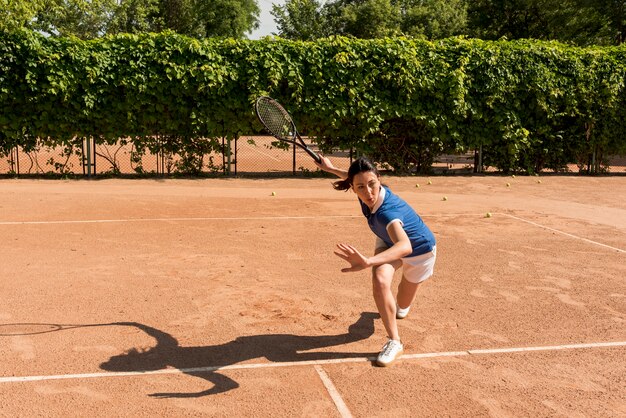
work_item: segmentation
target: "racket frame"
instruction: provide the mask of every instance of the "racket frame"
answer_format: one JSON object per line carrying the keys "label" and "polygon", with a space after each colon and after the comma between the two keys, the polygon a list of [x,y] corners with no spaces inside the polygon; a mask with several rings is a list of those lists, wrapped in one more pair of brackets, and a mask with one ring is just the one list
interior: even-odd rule
{"label": "racket frame", "polygon": [[[320,156],[308,147],[300,135],[291,116],[283,106],[273,98],[266,96],[260,96],[255,103],[255,112],[259,120],[268,132],[277,139],[281,141],[291,143],[301,148],[305,151],[318,163],[322,162]],[[285,120],[291,127],[291,136],[288,137],[281,135],[273,130],[263,118],[259,109],[261,102],[265,102],[278,109],[285,119]]]}

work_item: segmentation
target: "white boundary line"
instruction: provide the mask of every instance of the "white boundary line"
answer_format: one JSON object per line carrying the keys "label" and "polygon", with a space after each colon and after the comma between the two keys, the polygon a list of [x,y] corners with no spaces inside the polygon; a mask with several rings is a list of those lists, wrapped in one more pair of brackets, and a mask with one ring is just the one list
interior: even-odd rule
{"label": "white boundary line", "polygon": [[[135,218],[123,219],[67,220],[31,221],[0,221],[0,225],[12,226],[17,225],[45,225],[68,224],[88,224],[111,223],[151,222],[185,222],[208,221],[216,221],[231,220],[235,221],[256,220],[295,220],[357,218],[363,218],[363,215],[319,215],[315,216],[267,216],[245,217],[185,217],[163,218]],[[443,217],[466,216],[479,216],[479,214],[465,213],[455,213],[453,214],[425,214],[420,216],[425,217]]]}
{"label": "white boundary line", "polygon": [[626,253],[626,250],[621,249],[619,248],[604,244],[578,236],[546,226],[506,213],[497,213],[520,221],[521,221],[541,228],[567,236],[571,238],[577,239],[582,241],[614,250],[622,253]]}
{"label": "white boundary line", "polygon": [[[376,357],[356,357],[354,358],[346,358],[275,363],[259,363],[237,364],[225,366],[211,366],[179,369],[175,368],[169,368],[165,369],[121,372],[109,372],[74,374],[30,376],[14,376],[0,377],[0,383],[14,383],[38,381],[79,379],[121,377],[152,375],[177,374],[211,372],[222,370],[258,369],[284,367],[311,366],[318,366],[330,364],[339,364],[365,362],[373,362]],[[542,351],[577,350],[582,349],[626,347],[626,341],[617,341],[613,342],[605,342],[570,344],[547,346],[482,349],[470,349],[462,351],[409,354],[401,356],[400,360],[411,360],[429,358],[456,357],[476,355],[520,353]]]}
{"label": "white boundary line", "polygon": [[[363,215],[328,215],[326,216],[278,216],[256,217],[189,217],[167,218],[142,218],[120,219],[84,220],[64,220],[42,221],[4,221],[0,222],[0,226],[23,225],[45,225],[68,224],[94,224],[117,223],[142,222],[178,222],[219,221],[231,220],[235,221],[256,220],[300,220],[323,219],[338,219],[359,218]],[[523,222],[582,241],[614,250],[621,253],[626,253],[626,250],[615,247],[578,236],[559,230],[513,215],[501,212],[498,212],[494,214],[502,215]],[[464,213],[452,213],[450,214],[428,214],[420,215],[424,217],[476,216],[478,214]]]}
{"label": "white boundary line", "polygon": [[357,218],[363,216],[355,215],[328,215],[326,216],[278,216],[256,217],[191,217],[185,218],[181,217],[177,218],[141,218],[119,219],[85,220],[64,220],[42,221],[6,221],[0,222],[0,225],[43,225],[66,224],[87,224],[110,223],[145,222],[186,222],[224,220],[233,220],[237,221],[250,220],[298,220],[321,219],[350,218]]}
{"label": "white boundary line", "polygon": [[327,374],[320,365],[315,365],[314,367],[321,379],[342,418],[352,418],[352,415],[344,401],[334,385],[332,381]]}

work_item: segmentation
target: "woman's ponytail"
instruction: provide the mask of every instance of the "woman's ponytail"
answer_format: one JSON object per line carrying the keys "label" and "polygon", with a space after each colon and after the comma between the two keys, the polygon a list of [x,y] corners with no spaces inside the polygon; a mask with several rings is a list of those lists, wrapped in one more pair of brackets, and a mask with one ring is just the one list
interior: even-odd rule
{"label": "woman's ponytail", "polygon": [[354,176],[360,173],[365,172],[373,172],[378,178],[379,173],[376,167],[370,160],[365,157],[359,157],[351,164],[348,173],[348,178],[340,180],[333,183],[334,190],[348,190],[352,187]]}

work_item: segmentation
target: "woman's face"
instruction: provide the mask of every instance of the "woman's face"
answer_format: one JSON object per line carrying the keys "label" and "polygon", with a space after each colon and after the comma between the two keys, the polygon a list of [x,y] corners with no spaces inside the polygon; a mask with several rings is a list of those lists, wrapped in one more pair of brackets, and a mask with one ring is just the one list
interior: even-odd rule
{"label": "woman's face", "polygon": [[356,174],[353,179],[352,186],[359,199],[371,209],[374,207],[378,199],[380,192],[380,182],[378,177],[373,171],[367,171]]}

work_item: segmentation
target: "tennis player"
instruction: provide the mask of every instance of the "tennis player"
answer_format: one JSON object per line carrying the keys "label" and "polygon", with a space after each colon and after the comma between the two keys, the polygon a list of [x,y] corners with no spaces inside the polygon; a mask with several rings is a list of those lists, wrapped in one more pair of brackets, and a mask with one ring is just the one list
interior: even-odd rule
{"label": "tennis player", "polygon": [[[347,171],[334,167],[329,159],[320,155],[322,162],[315,164],[322,170],[334,174],[342,179],[333,183],[335,190],[353,190],[356,194],[363,213],[367,219],[369,227],[376,236],[373,256],[367,257],[350,245],[341,243],[337,245],[336,255],[349,263],[351,267],[343,268],[341,272],[354,272],[372,267],[373,296],[389,338],[378,355],[376,362],[379,366],[389,366],[403,353],[403,346],[399,334],[396,320],[407,316],[420,284],[432,276],[436,257],[436,242],[433,234],[413,208],[395,194],[386,186],[381,184],[379,172],[372,162],[365,158],[359,158],[352,163]],[[392,281],[396,270],[402,267],[402,278],[398,288],[397,303],[392,292]]]}

